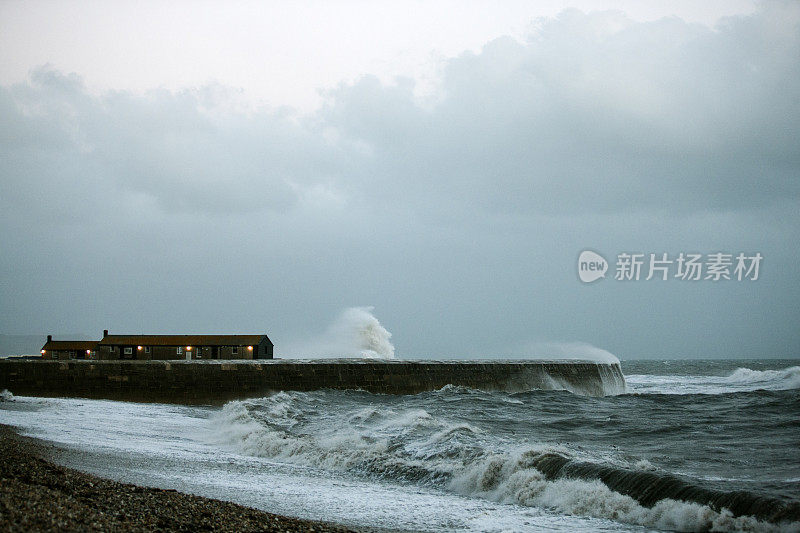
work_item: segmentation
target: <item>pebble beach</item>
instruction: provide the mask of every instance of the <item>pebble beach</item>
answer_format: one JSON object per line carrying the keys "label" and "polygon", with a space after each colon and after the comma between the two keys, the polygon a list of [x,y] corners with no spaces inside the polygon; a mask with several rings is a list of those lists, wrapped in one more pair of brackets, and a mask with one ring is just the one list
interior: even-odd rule
{"label": "pebble beach", "polygon": [[58,450],[34,439],[19,436],[9,427],[0,425],[0,531],[22,532],[39,531],[109,531],[142,532],[146,531],[295,532],[345,532],[350,530],[333,525],[281,516],[227,502],[162,489],[142,487],[101,478],[60,466],[50,460]]}

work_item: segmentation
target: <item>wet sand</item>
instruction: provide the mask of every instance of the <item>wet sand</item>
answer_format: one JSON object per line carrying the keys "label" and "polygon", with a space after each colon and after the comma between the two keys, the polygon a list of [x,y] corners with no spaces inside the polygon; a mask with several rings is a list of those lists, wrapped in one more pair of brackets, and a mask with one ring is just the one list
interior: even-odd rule
{"label": "wet sand", "polygon": [[59,450],[38,440],[17,435],[12,428],[0,425],[0,531],[177,531],[186,532],[201,531],[250,532],[261,531],[344,532],[349,530],[335,525],[281,516],[227,502],[181,493],[176,491],[142,487],[101,478],[58,465],[50,460]]}

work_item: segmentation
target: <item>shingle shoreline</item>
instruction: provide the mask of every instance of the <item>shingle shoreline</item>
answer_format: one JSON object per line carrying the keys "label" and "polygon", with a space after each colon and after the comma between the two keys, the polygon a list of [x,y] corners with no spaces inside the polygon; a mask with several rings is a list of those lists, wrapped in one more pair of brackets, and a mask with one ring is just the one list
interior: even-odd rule
{"label": "shingle shoreline", "polygon": [[35,440],[19,436],[10,427],[0,425],[0,531],[17,532],[42,531],[111,531],[134,532],[156,531],[175,532],[213,531],[228,532],[345,532],[350,530],[334,525],[281,516],[227,502],[185,494],[176,491],[142,487],[100,478],[58,465],[46,459],[48,451],[47,447]]}

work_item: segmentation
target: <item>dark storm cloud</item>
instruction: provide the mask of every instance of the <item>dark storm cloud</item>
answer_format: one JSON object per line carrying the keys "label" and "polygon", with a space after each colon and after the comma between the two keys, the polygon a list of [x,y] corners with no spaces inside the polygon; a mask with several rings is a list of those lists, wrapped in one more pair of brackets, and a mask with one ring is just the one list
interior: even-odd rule
{"label": "dark storm cloud", "polygon": [[[800,6],[776,1],[750,16],[726,19],[713,29],[672,19],[636,24],[618,13],[563,12],[557,19],[537,20],[525,42],[502,37],[442,64],[440,91],[431,99],[416,97],[411,79],[387,85],[369,76],[328,93],[323,108],[308,117],[286,109],[240,110],[235,91],[217,86],[174,92],[92,94],[79,76],[48,67],[34,69],[28,82],[0,89],[0,237],[3,290],[1,330],[10,333],[53,331],[259,331],[267,326],[279,347],[283,340],[302,341],[305,331],[320,331],[342,308],[369,304],[391,333],[399,354],[439,356],[509,354],[519,347],[550,341],[587,342],[626,357],[650,355],[790,354],[800,349],[796,241],[800,236]],[[602,252],[763,251],[765,277],[754,285],[613,284],[580,286],[572,263],[587,245]]]}

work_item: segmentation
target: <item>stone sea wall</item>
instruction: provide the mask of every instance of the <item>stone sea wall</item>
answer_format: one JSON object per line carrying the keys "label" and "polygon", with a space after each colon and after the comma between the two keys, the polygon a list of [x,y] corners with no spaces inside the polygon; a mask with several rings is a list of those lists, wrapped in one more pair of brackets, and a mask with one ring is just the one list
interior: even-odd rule
{"label": "stone sea wall", "polygon": [[581,361],[397,361],[340,359],[307,361],[291,360],[190,362],[182,361],[34,361],[0,360],[0,388],[21,396],[74,397],[128,401],[188,404],[219,404],[235,399],[264,396],[280,390],[359,389],[375,393],[412,394],[453,385],[489,390],[521,391],[535,389],[565,389],[577,393],[597,396],[624,392],[625,383],[619,365]]}

